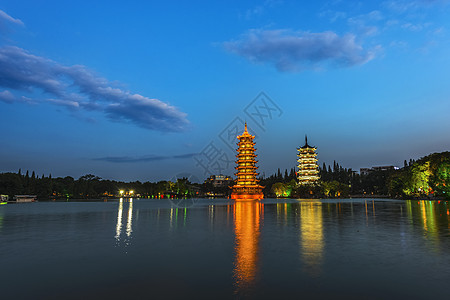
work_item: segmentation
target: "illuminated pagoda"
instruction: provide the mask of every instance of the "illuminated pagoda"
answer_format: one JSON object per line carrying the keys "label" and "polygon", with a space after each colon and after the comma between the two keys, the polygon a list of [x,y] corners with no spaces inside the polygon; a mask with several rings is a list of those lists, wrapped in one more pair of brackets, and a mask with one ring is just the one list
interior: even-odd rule
{"label": "illuminated pagoda", "polygon": [[254,153],[256,149],[254,147],[255,143],[253,142],[254,136],[248,133],[247,129],[247,125],[245,122],[245,129],[242,135],[236,137],[239,139],[237,153],[237,168],[236,166],[237,173],[234,174],[237,176],[236,184],[232,188],[231,198],[238,200],[253,200],[262,199],[264,196],[262,191],[263,187],[258,184],[256,169],[257,169],[256,163],[257,163],[256,159],[257,155]]}
{"label": "illuminated pagoda", "polygon": [[308,145],[307,137],[305,134],[305,145],[297,149],[299,153],[298,154],[298,170],[297,175],[298,183],[301,185],[316,184],[319,179],[319,172],[317,163],[316,152],[317,148],[312,146]]}

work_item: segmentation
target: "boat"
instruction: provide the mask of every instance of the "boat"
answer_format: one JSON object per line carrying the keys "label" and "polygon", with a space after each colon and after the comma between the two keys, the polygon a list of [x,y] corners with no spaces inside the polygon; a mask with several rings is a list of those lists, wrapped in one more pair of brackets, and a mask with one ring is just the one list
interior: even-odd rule
{"label": "boat", "polygon": [[12,202],[20,203],[24,203],[35,202],[37,197],[36,195],[15,195],[14,199],[16,200]]}

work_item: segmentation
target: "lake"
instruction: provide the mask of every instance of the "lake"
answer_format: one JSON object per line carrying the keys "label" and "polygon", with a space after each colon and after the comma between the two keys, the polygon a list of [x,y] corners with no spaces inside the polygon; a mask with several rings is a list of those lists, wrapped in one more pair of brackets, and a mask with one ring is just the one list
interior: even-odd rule
{"label": "lake", "polygon": [[0,205],[0,233],[1,299],[271,299],[290,298],[317,299],[447,299],[450,276],[450,218],[448,201],[398,201],[386,199],[354,199],[320,200],[267,199],[257,202],[236,202],[226,199],[192,199],[178,200],[127,199],[104,202],[44,202]]}

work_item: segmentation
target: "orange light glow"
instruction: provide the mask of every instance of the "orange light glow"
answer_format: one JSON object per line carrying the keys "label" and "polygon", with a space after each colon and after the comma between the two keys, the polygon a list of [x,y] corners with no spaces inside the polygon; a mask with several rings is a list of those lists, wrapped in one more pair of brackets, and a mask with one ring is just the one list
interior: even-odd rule
{"label": "orange light glow", "polygon": [[256,161],[257,154],[254,154],[255,149],[253,140],[255,136],[249,134],[247,130],[247,125],[245,122],[245,129],[243,134],[237,137],[239,139],[237,153],[237,163],[236,172],[237,179],[236,183],[232,188],[233,190],[231,198],[237,200],[255,200],[262,199],[264,196],[262,192],[263,187],[259,185],[256,176],[259,174],[255,172],[257,168]]}
{"label": "orange light glow", "polygon": [[234,207],[235,243],[235,252],[234,275],[237,291],[239,291],[247,288],[254,283],[257,272],[257,265],[259,244],[260,228],[260,222],[263,206],[260,202],[246,201],[241,202],[235,202]]}

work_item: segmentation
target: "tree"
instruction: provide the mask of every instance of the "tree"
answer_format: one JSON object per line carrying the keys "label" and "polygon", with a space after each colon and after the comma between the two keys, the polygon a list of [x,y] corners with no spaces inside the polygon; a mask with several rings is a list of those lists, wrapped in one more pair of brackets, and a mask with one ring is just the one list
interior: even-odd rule
{"label": "tree", "polygon": [[430,177],[430,184],[433,190],[438,196],[442,196],[448,199],[450,199],[450,161],[444,161],[438,165],[436,172]]}

